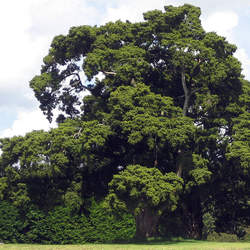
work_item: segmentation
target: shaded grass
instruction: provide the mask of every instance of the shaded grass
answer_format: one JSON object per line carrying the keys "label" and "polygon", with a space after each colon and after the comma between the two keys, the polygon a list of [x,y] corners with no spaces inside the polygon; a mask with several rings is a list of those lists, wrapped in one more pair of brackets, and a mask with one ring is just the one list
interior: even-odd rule
{"label": "shaded grass", "polygon": [[240,242],[210,242],[206,241],[186,240],[181,240],[179,241],[174,241],[152,242],[141,243],[121,244],[97,244],[75,245],[38,245],[32,244],[34,245],[20,244],[4,244],[0,245],[0,250],[112,250],[114,249],[127,250],[125,249],[132,250],[176,250],[233,250],[250,249],[250,243]]}

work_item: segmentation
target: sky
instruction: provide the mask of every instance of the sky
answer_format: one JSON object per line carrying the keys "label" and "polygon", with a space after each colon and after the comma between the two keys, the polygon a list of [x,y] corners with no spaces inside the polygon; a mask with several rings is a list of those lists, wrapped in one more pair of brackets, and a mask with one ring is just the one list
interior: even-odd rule
{"label": "sky", "polygon": [[243,75],[250,81],[250,32],[249,28],[250,20],[250,0],[184,0],[93,0],[9,0],[0,2],[0,30],[1,34],[0,41],[0,137],[11,137],[15,135],[23,135],[29,131],[42,129],[47,130],[56,125],[49,123],[39,109],[39,104],[29,86],[29,82],[35,75],[39,74],[43,58],[48,52],[50,44],[54,36],[61,34],[66,35],[70,27],[82,25],[99,25],[104,24],[109,21],[115,21],[119,19],[123,21],[129,20],[134,22],[143,20],[142,13],[149,10],[158,9],[163,10],[164,6],[169,5],[179,6],[188,3],[200,7],[202,11],[202,24],[206,31],[214,31],[221,35],[226,37],[229,42],[237,45],[238,49],[235,55],[242,63]]}

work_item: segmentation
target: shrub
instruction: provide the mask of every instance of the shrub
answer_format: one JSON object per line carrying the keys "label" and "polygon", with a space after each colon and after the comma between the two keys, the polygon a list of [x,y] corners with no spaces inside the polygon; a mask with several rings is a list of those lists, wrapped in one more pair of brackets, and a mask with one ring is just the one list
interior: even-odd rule
{"label": "shrub", "polygon": [[135,223],[133,218],[131,215],[124,213],[118,216],[113,215],[104,207],[103,203],[97,203],[92,199],[92,204],[89,209],[89,215],[87,218],[84,214],[75,213],[70,207],[59,206],[46,213],[36,207],[32,206],[29,209],[22,217],[15,206],[5,201],[0,202],[0,242],[11,243],[19,242],[47,244],[82,244],[86,242],[103,242],[126,241],[133,238],[135,231]]}
{"label": "shrub", "polygon": [[202,233],[203,238],[206,239],[209,234],[213,233],[216,227],[215,224],[215,218],[208,212],[206,213],[204,213],[202,219],[203,224]]}
{"label": "shrub", "polygon": [[89,223],[86,217],[82,214],[83,215],[72,214],[70,209],[66,207],[59,206],[50,211],[46,219],[48,231],[47,229],[47,238],[49,241],[49,243],[58,244],[70,244],[85,243],[87,239],[86,234],[91,231]]}
{"label": "shrub", "polygon": [[238,241],[238,239],[236,235],[235,234],[219,233],[214,232],[210,233],[207,237],[208,242],[209,241],[226,242],[234,242]]}
{"label": "shrub", "polygon": [[247,227],[243,229],[245,229],[245,236],[244,234],[243,238],[240,238],[244,241],[250,242],[250,227]]}
{"label": "shrub", "polygon": [[22,230],[23,222],[22,222],[17,208],[12,205],[6,201],[1,201],[0,204],[0,241],[6,243],[14,243],[20,241],[20,233],[18,233]]}
{"label": "shrub", "polygon": [[22,237],[24,242],[31,243],[45,243],[49,241],[47,237],[48,231],[48,224],[46,220],[46,215],[40,210],[32,206],[30,208],[25,215],[25,227],[22,233]]}
{"label": "shrub", "polygon": [[117,216],[108,211],[104,203],[105,202],[97,203],[92,199],[92,204],[90,208],[90,212],[89,219],[92,226],[93,230],[89,236],[88,241],[93,242],[111,242],[124,241],[128,241],[134,237],[135,231],[135,222],[133,216],[127,213],[123,213]]}
{"label": "shrub", "polygon": [[28,243],[33,243],[56,244],[69,244],[86,243],[86,234],[91,232],[90,225],[87,218],[84,215],[72,214],[70,209],[66,207],[58,206],[53,209],[46,214],[38,209],[32,208],[26,215],[26,226],[24,234],[24,241]]}

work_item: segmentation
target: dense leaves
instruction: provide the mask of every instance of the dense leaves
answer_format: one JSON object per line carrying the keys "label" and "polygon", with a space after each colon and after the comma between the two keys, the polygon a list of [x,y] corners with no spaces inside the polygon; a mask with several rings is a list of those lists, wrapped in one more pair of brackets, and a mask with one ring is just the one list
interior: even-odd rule
{"label": "dense leaves", "polygon": [[109,184],[110,189],[107,199],[109,206],[113,209],[119,212],[123,211],[123,210],[131,212],[134,216],[136,221],[136,237],[139,238],[148,237],[157,234],[157,226],[160,215],[166,210],[170,211],[175,210],[178,199],[178,194],[182,188],[182,179],[172,172],[164,175],[156,168],[149,168],[138,165],[130,165],[121,173],[113,176],[113,180]]}
{"label": "dense leaves", "polygon": [[[91,241],[112,241],[130,239],[135,231],[135,237],[142,238],[160,234],[165,235],[177,234],[195,238],[205,237],[214,230],[240,235],[241,227],[249,224],[249,178],[250,140],[249,136],[250,84],[241,74],[241,64],[234,56],[237,47],[213,32],[205,32],[201,25],[199,8],[186,4],[180,7],[166,6],[164,11],[155,10],[144,13],[144,22],[134,23],[117,21],[100,26],[86,26],[72,27],[67,35],[58,35],[53,40],[48,54],[44,57],[40,75],[35,76],[30,82],[41,109],[50,121],[56,116],[58,127],[48,131],[33,131],[22,137],[4,138],[0,140],[1,155],[0,160],[0,200],[16,208],[12,215],[28,221],[26,241],[37,242],[40,237],[44,242],[65,243]],[[120,216],[121,221],[109,212],[104,211],[107,204]],[[17,234],[10,236],[10,241],[22,239]],[[135,220],[136,230],[132,221],[127,212],[131,213]],[[64,217],[61,228],[59,228],[59,217]],[[49,226],[54,237],[46,233]],[[120,234],[116,222],[123,228]],[[115,223],[108,226],[107,218]],[[122,209],[128,211],[121,216]],[[37,227],[42,229],[37,233]]]}

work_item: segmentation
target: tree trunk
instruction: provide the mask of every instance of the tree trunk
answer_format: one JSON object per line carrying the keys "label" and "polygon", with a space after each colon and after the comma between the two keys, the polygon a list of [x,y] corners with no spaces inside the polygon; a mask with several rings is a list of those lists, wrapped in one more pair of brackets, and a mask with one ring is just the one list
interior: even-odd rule
{"label": "tree trunk", "polygon": [[136,231],[135,238],[138,239],[144,239],[150,237],[156,236],[158,232],[157,229],[158,231],[157,225],[158,227],[159,216],[155,214],[154,213],[151,208],[144,208],[139,215],[136,216]]}
{"label": "tree trunk", "polygon": [[186,150],[183,148],[178,150],[178,153],[176,157],[176,175],[182,178],[183,170],[189,167],[193,164],[192,159],[192,152],[190,150]]}
{"label": "tree trunk", "polygon": [[196,196],[196,198],[189,200],[186,201],[183,207],[183,218],[185,222],[186,229],[187,235],[189,238],[196,239],[201,239],[202,235],[202,217],[201,210],[200,201],[199,197]]}
{"label": "tree trunk", "polygon": [[193,214],[191,214],[189,227],[188,228],[188,232],[189,238],[196,239],[200,240],[202,236],[201,229],[201,220],[197,215]]}

